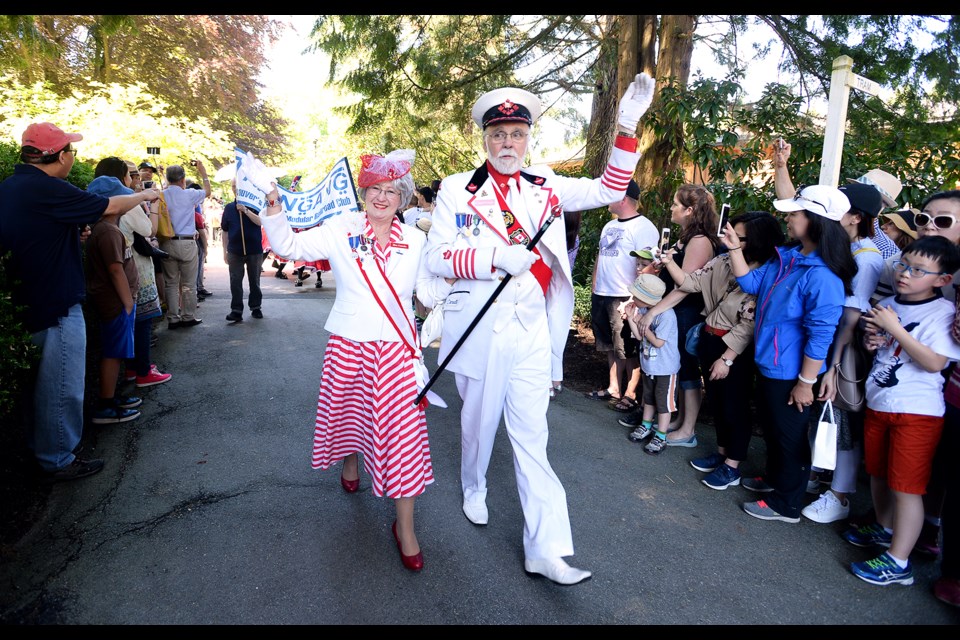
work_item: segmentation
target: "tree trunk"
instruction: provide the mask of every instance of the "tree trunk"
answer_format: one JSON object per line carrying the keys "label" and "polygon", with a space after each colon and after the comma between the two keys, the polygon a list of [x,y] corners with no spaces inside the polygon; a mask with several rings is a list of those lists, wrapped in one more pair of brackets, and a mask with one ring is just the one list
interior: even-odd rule
{"label": "tree trunk", "polygon": [[111,54],[110,39],[108,35],[103,35],[102,40],[102,75],[104,84],[108,84],[112,81],[111,64]]}
{"label": "tree trunk", "polygon": [[638,60],[640,16],[634,15],[622,15],[620,19],[620,27],[618,31],[618,68],[617,97],[621,97],[638,72],[639,64]]}
{"label": "tree trunk", "polygon": [[[693,36],[698,16],[688,15],[664,15],[660,26],[659,57],[656,63],[656,73],[657,87],[652,106],[657,107],[661,90],[666,84],[673,82],[685,87],[689,79],[693,46]],[[645,129],[640,137],[639,148],[642,156],[637,168],[636,179],[641,188],[654,184],[655,178],[668,174],[679,172],[681,165],[681,150],[683,145],[682,128],[678,125],[658,138],[651,130]],[[665,189],[671,192],[658,194],[660,202],[665,202],[672,198],[672,187],[668,183]]]}
{"label": "tree trunk", "polygon": [[596,68],[596,83],[585,147],[583,168],[586,176],[599,177],[604,170],[612,145],[612,133],[616,123],[617,104],[619,97],[617,90],[618,77],[614,33],[616,22],[616,16],[607,16]]}
{"label": "tree trunk", "polygon": [[104,45],[99,24],[91,28],[91,33],[94,43],[94,49],[92,53],[92,79],[98,82],[104,82]]}

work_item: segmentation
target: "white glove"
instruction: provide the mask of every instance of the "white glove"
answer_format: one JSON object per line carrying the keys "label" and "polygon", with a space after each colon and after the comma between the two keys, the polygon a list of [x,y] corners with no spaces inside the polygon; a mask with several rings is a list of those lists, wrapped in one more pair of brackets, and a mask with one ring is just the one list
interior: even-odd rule
{"label": "white glove", "polygon": [[524,245],[511,245],[506,247],[497,247],[495,251],[492,263],[494,267],[500,268],[506,271],[513,276],[518,276],[529,270],[534,263],[539,259],[538,255],[528,250]]}
{"label": "white glove", "polygon": [[636,74],[635,80],[631,82],[620,101],[618,113],[618,126],[630,132],[635,132],[640,119],[650,106],[653,98],[656,82],[646,73]]}
{"label": "white glove", "polygon": [[[254,158],[253,154],[248,151],[246,161],[242,163],[241,171],[253,186],[264,194],[269,193],[273,188],[271,183],[275,182],[275,179],[260,160]],[[238,178],[238,184],[242,181]]]}

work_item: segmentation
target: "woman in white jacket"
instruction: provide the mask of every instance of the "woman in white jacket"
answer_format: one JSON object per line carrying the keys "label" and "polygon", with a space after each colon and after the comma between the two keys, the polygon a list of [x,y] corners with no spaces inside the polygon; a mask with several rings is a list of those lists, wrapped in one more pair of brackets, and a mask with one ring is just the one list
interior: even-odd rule
{"label": "woman in white jacket", "polygon": [[420,230],[403,224],[397,214],[398,208],[409,201],[415,186],[410,173],[414,152],[402,149],[384,156],[364,155],[357,182],[366,211],[344,213],[327,220],[324,224],[294,235],[282,211],[275,184],[268,195],[261,222],[278,254],[301,260],[329,260],[336,279],[336,299],[324,328],[331,333],[324,355],[314,434],[312,466],[324,470],[343,459],[341,485],[349,494],[359,490],[359,454],[363,454],[364,468],[371,477],[373,495],[394,498],[398,515],[392,529],[405,568],[419,572],[424,559],[414,530],[414,501],[434,479],[423,404],[413,403],[426,377],[411,304],[415,290],[426,307],[433,307],[450,286],[423,269],[422,254],[426,238]]}

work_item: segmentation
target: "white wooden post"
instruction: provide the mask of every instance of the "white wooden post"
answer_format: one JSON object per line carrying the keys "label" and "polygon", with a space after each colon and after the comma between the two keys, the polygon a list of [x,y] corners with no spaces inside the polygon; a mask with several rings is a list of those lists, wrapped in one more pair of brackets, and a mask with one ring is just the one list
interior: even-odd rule
{"label": "white wooden post", "polygon": [[824,138],[819,184],[833,186],[838,185],[850,88],[855,88],[875,96],[879,94],[879,84],[852,73],[853,60],[848,56],[840,56],[834,59],[828,105],[827,121]]}
{"label": "white wooden post", "polygon": [[826,128],[824,138],[819,182],[821,185],[838,186],[839,174],[845,130],[849,92],[849,88],[846,82],[847,75],[852,69],[853,59],[848,56],[840,56],[834,59],[829,96]]}

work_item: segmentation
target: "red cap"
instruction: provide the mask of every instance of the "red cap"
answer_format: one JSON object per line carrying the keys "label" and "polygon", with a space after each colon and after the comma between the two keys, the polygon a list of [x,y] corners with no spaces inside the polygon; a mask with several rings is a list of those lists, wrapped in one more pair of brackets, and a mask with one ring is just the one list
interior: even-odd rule
{"label": "red cap", "polygon": [[50,155],[63,149],[71,142],[82,140],[83,136],[77,133],[67,133],[51,123],[47,122],[29,124],[22,137],[22,147],[28,146],[37,148],[45,155]]}

